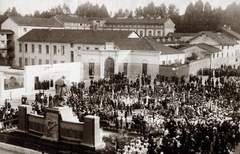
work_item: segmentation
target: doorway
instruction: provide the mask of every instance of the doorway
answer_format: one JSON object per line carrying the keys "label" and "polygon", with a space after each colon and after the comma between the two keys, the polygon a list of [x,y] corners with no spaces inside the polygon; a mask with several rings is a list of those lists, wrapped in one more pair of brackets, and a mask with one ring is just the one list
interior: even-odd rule
{"label": "doorway", "polygon": [[104,77],[107,78],[113,78],[114,74],[114,60],[111,58],[107,58],[105,62]]}

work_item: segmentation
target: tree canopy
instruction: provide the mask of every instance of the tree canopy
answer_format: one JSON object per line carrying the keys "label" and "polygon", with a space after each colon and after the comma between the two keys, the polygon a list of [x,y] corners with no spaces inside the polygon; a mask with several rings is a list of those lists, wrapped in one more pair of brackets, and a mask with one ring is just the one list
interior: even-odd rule
{"label": "tree canopy", "polygon": [[[141,16],[145,18],[170,18],[175,24],[176,28],[176,32],[189,32],[210,31],[215,30],[224,25],[230,26],[236,32],[240,33],[240,5],[235,2],[227,6],[224,11],[221,7],[217,8],[212,8],[209,2],[203,3],[203,0],[199,0],[194,3],[190,2],[186,8],[185,13],[182,15],[179,14],[179,9],[173,3],[167,6],[163,3],[157,6],[152,2],[145,6],[138,7],[134,10],[123,9],[119,8],[117,12],[111,13],[109,14],[107,9],[105,5],[100,6],[97,4],[94,5],[88,1],[85,3],[78,6],[76,11],[72,13],[79,16],[88,17],[98,17],[107,18],[111,15],[116,18],[119,17],[124,17],[131,18],[135,16]],[[36,17],[47,18],[53,17],[55,15],[67,14],[71,14],[70,8],[64,3],[63,5],[59,5],[48,10],[41,12],[35,10],[33,14],[29,14],[24,16]],[[9,8],[3,14],[7,16],[11,15],[18,16],[22,16],[17,11],[15,7],[11,8],[13,9]]]}

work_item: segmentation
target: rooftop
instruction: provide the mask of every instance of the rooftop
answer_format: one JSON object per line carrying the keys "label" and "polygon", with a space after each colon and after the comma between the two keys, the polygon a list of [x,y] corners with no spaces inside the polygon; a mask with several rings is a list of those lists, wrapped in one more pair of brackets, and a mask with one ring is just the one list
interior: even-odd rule
{"label": "rooftop", "polygon": [[216,30],[215,32],[222,32],[222,31],[230,35],[235,38],[235,39],[240,40],[240,34],[239,34],[234,31],[230,29],[232,28],[228,27],[224,26],[225,27],[221,27],[221,28]]}
{"label": "rooftop", "polygon": [[166,37],[173,37],[177,38],[186,37],[186,36],[189,37],[193,37],[199,34],[197,33],[173,33],[171,32],[167,34]]}
{"label": "rooftop", "polygon": [[217,33],[215,33],[211,31],[203,31],[201,32],[197,35],[194,37],[190,39],[190,41],[196,39],[198,37],[202,36],[204,34],[207,36],[211,37],[212,39],[218,42],[219,42],[220,45],[234,45],[238,44],[236,41],[231,38],[225,36],[225,35]]}
{"label": "rooftop", "polygon": [[179,54],[183,53],[183,52],[163,45],[151,40],[146,37],[142,38],[130,39],[127,38],[123,39],[117,39],[114,41],[115,45],[116,45],[122,50],[134,50],[142,51],[155,52],[153,51],[161,52],[162,55],[167,54]]}
{"label": "rooftop", "polygon": [[45,27],[62,27],[62,25],[58,22],[52,18],[39,18],[29,17],[13,16],[9,16],[9,18],[13,20],[17,25],[22,26],[28,26]]}
{"label": "rooftop", "polygon": [[194,47],[198,47],[206,51],[210,54],[220,52],[221,50],[220,49],[215,47],[211,45],[209,45],[205,43],[202,43],[198,44],[189,44],[184,47],[178,50],[180,50],[181,51],[188,48]]}
{"label": "rooftop", "polygon": [[106,19],[106,24],[105,22],[106,26],[108,24],[115,24],[130,25],[128,24],[133,25],[162,25],[167,21],[171,19],[167,18],[153,19],[151,19],[146,18],[140,19],[129,18],[123,19],[111,18],[107,18],[109,19]]}
{"label": "rooftop", "polygon": [[26,34],[17,40],[27,42],[45,42],[64,43],[75,43],[94,44],[105,44],[105,42],[110,42],[116,39],[117,38],[128,38],[131,34],[136,32],[126,31],[112,31],[108,30],[104,31],[104,30],[99,31],[89,30],[83,30],[63,29],[33,29]]}
{"label": "rooftop", "polygon": [[76,16],[62,15],[57,15],[53,17],[56,19],[58,19],[62,21],[62,22],[69,23],[89,23],[91,22],[86,19],[87,18]]}

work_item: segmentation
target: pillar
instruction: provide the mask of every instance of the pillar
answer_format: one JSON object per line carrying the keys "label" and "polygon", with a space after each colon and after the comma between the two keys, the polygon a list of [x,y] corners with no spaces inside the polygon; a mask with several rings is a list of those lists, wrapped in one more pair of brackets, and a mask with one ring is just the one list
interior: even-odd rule
{"label": "pillar", "polygon": [[84,117],[84,133],[83,138],[82,145],[96,149],[100,149],[105,147],[105,143],[102,141],[100,125],[100,118],[98,116],[94,116],[90,115]]}

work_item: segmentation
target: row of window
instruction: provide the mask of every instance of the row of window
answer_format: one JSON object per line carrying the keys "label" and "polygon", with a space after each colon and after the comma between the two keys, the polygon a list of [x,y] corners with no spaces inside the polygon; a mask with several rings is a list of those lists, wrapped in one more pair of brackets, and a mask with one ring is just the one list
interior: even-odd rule
{"label": "row of window", "polygon": [[[37,64],[34,58],[30,59],[30,60],[27,58],[24,59],[24,64],[25,66],[30,65],[37,65]],[[45,61],[45,63],[43,63],[42,59],[38,59],[38,65],[46,64],[50,64],[50,61],[48,60]],[[22,67],[23,65],[23,60],[20,56],[19,61],[19,66]],[[53,60],[53,64],[57,64],[58,63],[57,60]],[[65,63],[65,61],[60,61],[61,63]]]}
{"label": "row of window", "polygon": [[[169,59],[168,64],[166,61],[162,61],[162,65],[171,65],[172,63],[171,59],[170,61]],[[182,63],[182,59],[178,60],[180,61],[176,60],[175,59],[174,64],[178,63],[178,61],[181,65]]]}
{"label": "row of window", "polygon": [[155,28],[153,27],[159,28],[163,28],[163,25],[146,25],[148,26],[144,25],[108,25],[105,27],[133,27],[137,28],[135,27],[143,28],[147,27],[148,28]]}
{"label": "row of window", "polygon": [[[50,49],[49,46],[50,45],[45,45],[45,48],[46,54],[49,54]],[[38,53],[40,53],[41,55],[42,51],[42,45],[38,45],[38,49],[37,47]],[[65,46],[62,45],[61,48],[61,54],[64,55],[65,53]],[[53,46],[53,54],[57,54],[57,46]],[[35,53],[35,45],[33,44],[32,43],[31,48],[32,53]],[[29,52],[28,51],[28,44],[24,44],[25,53]],[[19,44],[19,52],[22,52],[22,44]],[[73,49],[74,45],[72,42],[70,45],[71,49],[72,47]],[[88,50],[91,48],[89,47],[85,47],[86,50]],[[99,48],[95,47],[95,50],[99,50]],[[81,50],[81,47],[78,47],[78,50]]]}
{"label": "row of window", "polygon": [[[152,31],[148,31],[148,35],[146,36],[154,36],[154,32]],[[157,36],[162,36],[162,34],[163,36],[162,31],[158,30],[160,31],[157,31]],[[141,37],[145,35],[143,35],[143,30],[141,30],[140,29],[139,34]]]}
{"label": "row of window", "polygon": [[92,24],[88,24],[76,23],[65,23],[65,25],[74,26],[86,26],[90,27],[91,25]]}
{"label": "row of window", "polygon": [[[219,58],[220,57],[219,53],[215,53],[217,54],[213,54],[213,58]],[[232,52],[231,56],[228,51],[226,57],[233,56],[234,56],[234,52]],[[239,55],[239,50],[235,50],[235,55]],[[225,57],[224,56],[224,53],[221,53],[221,58]]]}

